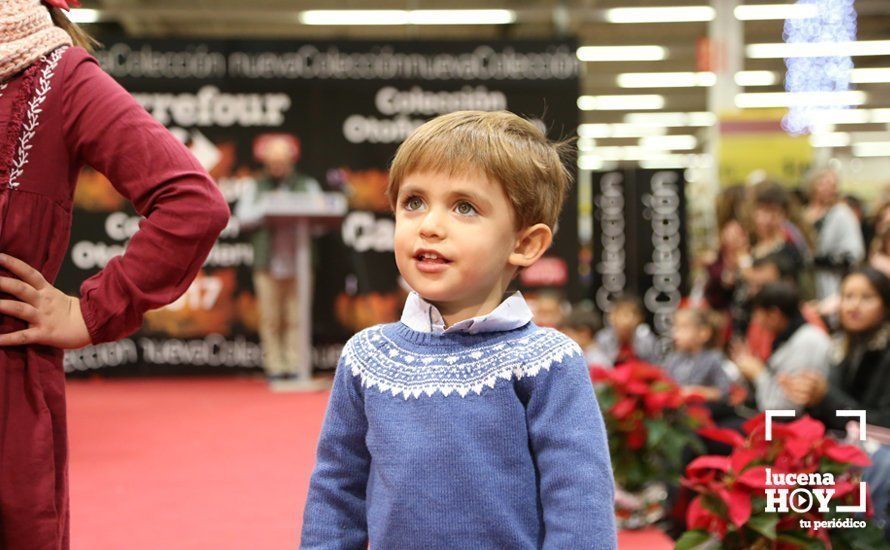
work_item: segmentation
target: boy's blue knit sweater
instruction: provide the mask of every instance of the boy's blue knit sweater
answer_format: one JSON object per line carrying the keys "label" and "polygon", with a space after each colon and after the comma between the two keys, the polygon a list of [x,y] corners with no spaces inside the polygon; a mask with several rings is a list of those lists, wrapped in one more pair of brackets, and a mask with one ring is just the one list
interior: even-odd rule
{"label": "boy's blue knit sweater", "polygon": [[613,479],[603,422],[580,347],[560,332],[530,323],[515,329],[492,332],[435,334],[416,331],[401,322],[370,327],[353,336],[343,349],[321,435],[304,516],[302,549],[380,548],[469,549],[611,549],[617,547],[613,507]]}

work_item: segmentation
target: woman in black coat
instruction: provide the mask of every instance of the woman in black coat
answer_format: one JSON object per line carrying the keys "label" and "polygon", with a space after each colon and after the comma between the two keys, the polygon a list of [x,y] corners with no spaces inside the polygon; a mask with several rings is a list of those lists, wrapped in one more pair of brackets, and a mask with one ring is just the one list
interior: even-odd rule
{"label": "woman in black coat", "polygon": [[[790,400],[806,406],[806,411],[832,428],[842,430],[850,419],[836,416],[838,410],[866,410],[866,424],[890,428],[890,333],[890,278],[872,267],[863,267],[849,273],[843,280],[841,287],[839,316],[843,335],[841,360],[831,371],[828,379],[812,372],[805,372],[780,380]],[[866,470],[864,478],[869,484],[875,510],[875,520],[883,524],[889,537],[888,507],[890,503],[890,443],[885,441],[870,453],[873,465]]]}

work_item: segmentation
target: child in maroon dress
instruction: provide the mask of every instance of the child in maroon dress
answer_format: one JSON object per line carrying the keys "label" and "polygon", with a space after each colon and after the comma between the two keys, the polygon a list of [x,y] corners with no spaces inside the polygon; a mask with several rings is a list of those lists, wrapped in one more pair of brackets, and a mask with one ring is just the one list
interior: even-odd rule
{"label": "child in maroon dress", "polygon": [[[170,303],[187,289],[228,220],[230,210],[219,191],[192,155],[107,74],[83,48],[73,46],[71,36],[82,38],[59,9],[66,7],[64,0],[1,0],[0,5],[0,253],[0,549],[68,549],[68,516],[67,443],[62,349],[113,341],[136,331],[146,311]],[[79,299],[63,294],[52,286],[68,246],[74,188],[79,170],[85,163],[104,173],[144,218],[123,255],[112,259],[102,271],[82,284]]]}

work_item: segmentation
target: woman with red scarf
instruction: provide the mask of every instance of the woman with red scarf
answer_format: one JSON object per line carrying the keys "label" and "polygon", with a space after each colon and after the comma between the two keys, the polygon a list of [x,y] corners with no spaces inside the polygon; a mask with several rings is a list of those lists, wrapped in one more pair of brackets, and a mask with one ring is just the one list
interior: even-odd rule
{"label": "woman with red scarf", "polygon": [[[0,548],[7,550],[68,549],[68,459],[62,349],[106,342],[124,337],[139,328],[144,312],[172,302],[187,289],[228,220],[230,210],[219,191],[192,155],[107,74],[81,46],[88,46],[88,38],[65,17],[66,1],[4,0],[0,2]],[[74,189],[79,170],[86,163],[104,174],[144,219],[123,255],[112,259],[103,270],[82,284],[79,298],[67,296],[52,286],[68,247]]]}

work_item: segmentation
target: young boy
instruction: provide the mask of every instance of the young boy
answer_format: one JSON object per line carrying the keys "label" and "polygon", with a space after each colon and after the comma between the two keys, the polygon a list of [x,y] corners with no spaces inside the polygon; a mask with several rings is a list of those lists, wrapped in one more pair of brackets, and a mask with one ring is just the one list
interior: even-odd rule
{"label": "young boy", "polygon": [[561,331],[577,343],[584,352],[586,362],[589,366],[608,367],[612,366],[612,361],[604,355],[597,345],[596,335],[602,328],[602,319],[591,304],[581,303],[573,306],[570,313],[560,327]]}
{"label": "young boy", "polygon": [[611,362],[611,366],[616,366],[630,361],[639,360],[651,363],[661,363],[660,345],[657,338],[649,326],[645,323],[645,319],[643,307],[639,299],[630,295],[623,295],[614,300],[611,310],[608,315],[609,326],[597,332],[597,345],[603,355]]}
{"label": "young boy", "polygon": [[686,308],[675,311],[672,332],[674,350],[666,356],[664,363],[664,369],[686,392],[698,394],[710,401],[716,401],[727,396],[734,380],[726,373],[726,356],[713,345],[717,335],[715,326],[708,310]]}
{"label": "young boy", "polygon": [[580,347],[555,329],[537,327],[521,294],[503,295],[518,269],[531,265],[547,251],[570,180],[557,149],[535,125],[508,112],[457,112],[431,120],[413,132],[400,147],[391,166],[388,196],[396,214],[395,255],[398,268],[412,289],[400,322],[373,326],[358,333],[347,342],[338,365],[304,514],[302,548],[447,548],[503,549],[572,548],[617,548],[613,509],[613,480],[604,426]]}

